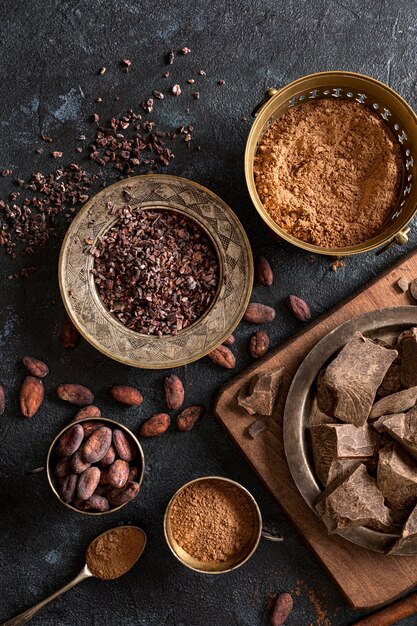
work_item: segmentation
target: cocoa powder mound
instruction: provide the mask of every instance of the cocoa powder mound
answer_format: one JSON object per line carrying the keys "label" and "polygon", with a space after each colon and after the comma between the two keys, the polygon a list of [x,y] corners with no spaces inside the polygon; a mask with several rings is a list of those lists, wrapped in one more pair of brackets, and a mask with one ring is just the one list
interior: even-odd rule
{"label": "cocoa powder mound", "polygon": [[173,537],[184,550],[193,557],[203,562],[222,563],[240,554],[251,539],[255,522],[253,510],[249,499],[236,486],[215,481],[200,481],[189,486],[179,493],[171,508],[169,519]]}
{"label": "cocoa powder mound", "polygon": [[121,527],[114,529],[95,539],[88,548],[86,558],[88,567],[94,576],[101,579],[109,580],[117,578],[129,571],[142,553],[145,541],[145,536],[141,531],[134,527]]}
{"label": "cocoa powder mound", "polygon": [[385,224],[394,208],[398,196],[401,179],[401,151],[389,129],[372,111],[359,103],[339,100],[322,99],[302,104],[289,110],[269,127],[260,142],[254,162],[254,173],[257,190],[264,207],[278,225],[290,234],[303,241],[327,248],[336,248],[356,245],[370,238]]}

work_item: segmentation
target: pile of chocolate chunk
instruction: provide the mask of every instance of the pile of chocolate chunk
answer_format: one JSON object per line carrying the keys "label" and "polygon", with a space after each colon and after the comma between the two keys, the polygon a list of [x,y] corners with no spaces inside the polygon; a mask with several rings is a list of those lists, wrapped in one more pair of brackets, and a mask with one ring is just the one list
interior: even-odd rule
{"label": "pile of chocolate chunk", "polygon": [[310,422],[311,441],[317,476],[324,488],[314,505],[330,533],[363,526],[399,536],[390,548],[389,553],[405,552],[417,544],[417,327],[401,332],[392,345],[381,339],[370,339],[357,332],[352,336],[332,362],[320,372],[317,381],[317,390]]}

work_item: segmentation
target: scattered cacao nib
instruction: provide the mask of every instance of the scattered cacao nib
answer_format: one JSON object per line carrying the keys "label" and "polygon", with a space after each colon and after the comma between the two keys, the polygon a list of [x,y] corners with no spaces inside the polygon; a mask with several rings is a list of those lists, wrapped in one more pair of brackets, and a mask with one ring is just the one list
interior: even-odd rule
{"label": "scattered cacao nib", "polygon": [[99,67],[98,74],[100,75],[104,75],[106,71],[106,68],[105,67],[101,67],[100,69]]}
{"label": "scattered cacao nib", "polygon": [[50,143],[53,142],[53,138],[49,136],[42,134],[41,133],[40,137],[42,141]]}
{"label": "scattered cacao nib", "polygon": [[61,158],[63,156],[63,152],[59,151],[54,151],[50,153],[53,158]]}
{"label": "scattered cacao nib", "polygon": [[153,92],[154,97],[160,100],[164,99],[165,96],[164,95],[161,91],[155,90],[153,90],[152,94]]}
{"label": "scattered cacao nib", "polygon": [[95,102],[98,103],[102,103],[103,101],[101,97],[97,97],[96,99],[95,97]]}
{"label": "scattered cacao nib", "polygon": [[179,96],[182,92],[179,84],[174,84],[171,88],[171,93],[175,96]]}
{"label": "scattered cacao nib", "polygon": [[183,47],[180,51],[179,50],[180,54],[184,55],[188,55],[191,51],[191,49],[187,47]]}
{"label": "scattered cacao nib", "polygon": [[202,76],[206,76],[206,74],[205,70],[201,69],[198,71],[198,75]]}
{"label": "scattered cacao nib", "polygon": [[225,80],[221,80],[223,79],[219,80],[218,79],[218,84],[219,86],[223,86],[225,84]]}
{"label": "scattered cacao nib", "polygon": [[408,291],[409,287],[409,282],[407,278],[403,276],[404,277],[400,277],[397,281],[396,284],[401,291],[405,293],[406,292]]}
{"label": "scattered cacao nib", "polygon": [[93,113],[90,118],[90,121],[93,123],[98,123],[100,119],[99,115],[97,113]]}
{"label": "scattered cacao nib", "polygon": [[195,80],[193,79],[188,79],[187,82],[189,84],[194,84],[195,82]]}
{"label": "scattered cacao nib", "polygon": [[199,100],[200,98],[200,94],[199,92],[195,92],[194,94],[193,92],[193,97],[195,100]]}
{"label": "scattered cacao nib", "polygon": [[303,300],[297,296],[293,295],[288,295],[286,302],[288,307],[291,313],[299,320],[303,322],[307,322],[311,319],[311,315],[309,307],[307,303]]}
{"label": "scattered cacao nib", "polygon": [[268,430],[267,424],[263,420],[259,419],[250,424],[248,428],[248,433],[252,439],[255,439],[258,435],[267,430]]}
{"label": "scattered cacao nib", "polygon": [[153,110],[154,100],[151,98],[150,98],[145,101],[144,100],[141,104],[142,109],[149,113],[151,113]]}
{"label": "scattered cacao nib", "polygon": [[127,73],[131,67],[132,63],[131,60],[126,58],[121,61],[122,71],[125,71],[123,72]]}
{"label": "scattered cacao nib", "polygon": [[339,268],[344,267],[346,267],[346,263],[341,259],[337,259],[331,263],[331,270],[334,272],[336,272]]}
{"label": "scattered cacao nib", "polygon": [[175,58],[175,54],[173,50],[169,50],[167,54],[166,53],[165,61],[166,65],[170,65],[173,64]]}
{"label": "scattered cacao nib", "polygon": [[6,177],[12,174],[13,172],[13,170],[9,169],[3,169],[1,172],[1,176],[4,177]]}

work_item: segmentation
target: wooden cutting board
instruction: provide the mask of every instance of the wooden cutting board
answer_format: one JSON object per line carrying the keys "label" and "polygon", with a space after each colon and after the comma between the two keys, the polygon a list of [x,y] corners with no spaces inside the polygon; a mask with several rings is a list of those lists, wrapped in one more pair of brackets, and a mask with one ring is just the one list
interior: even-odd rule
{"label": "wooden cutting board", "polygon": [[[333,579],[352,606],[357,609],[374,608],[390,601],[417,585],[417,556],[386,556],[363,549],[341,538],[327,535],[324,525],[304,501],[292,480],[285,458],[282,434],[282,419],[286,396],[292,379],[305,356],[320,339],[345,321],[368,311],[384,307],[416,304],[409,294],[404,294],[395,284],[402,275],[411,280],[417,277],[417,251],[414,251],[357,294],[342,303],[280,347],[267,354],[262,361],[257,362],[228,383],[221,389],[215,404],[215,414],[234,442],[241,450],[262,481],[278,502],[282,509]],[[283,383],[283,390],[274,417],[270,419],[270,429],[252,440],[247,433],[247,428],[255,419],[238,406],[235,398],[240,387],[247,382],[255,372],[285,366],[287,374]]]}

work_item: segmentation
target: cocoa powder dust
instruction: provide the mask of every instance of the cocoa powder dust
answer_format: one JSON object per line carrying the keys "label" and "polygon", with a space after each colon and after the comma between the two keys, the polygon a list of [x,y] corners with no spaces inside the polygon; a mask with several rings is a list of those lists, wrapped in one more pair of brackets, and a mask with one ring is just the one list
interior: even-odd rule
{"label": "cocoa powder dust", "polygon": [[298,239],[326,248],[336,248],[356,245],[372,237],[387,221],[397,201],[401,179],[401,151],[389,129],[371,110],[356,102],[322,99],[302,104],[289,110],[269,127],[260,142],[254,163],[254,172],[257,191],[266,210],[279,226]]}
{"label": "cocoa powder dust", "polygon": [[94,576],[101,579],[108,580],[114,579],[121,576],[131,569],[141,555],[146,541],[144,534],[139,528],[124,526],[112,530],[98,537],[92,542],[88,548],[86,558],[88,567]]}
{"label": "cocoa powder dust", "polygon": [[182,490],[175,499],[170,511],[169,521],[173,537],[177,542],[188,554],[202,562],[220,563],[227,561],[240,554],[251,539],[255,522],[253,509],[247,496],[236,486],[224,482],[207,480],[194,483]]}

